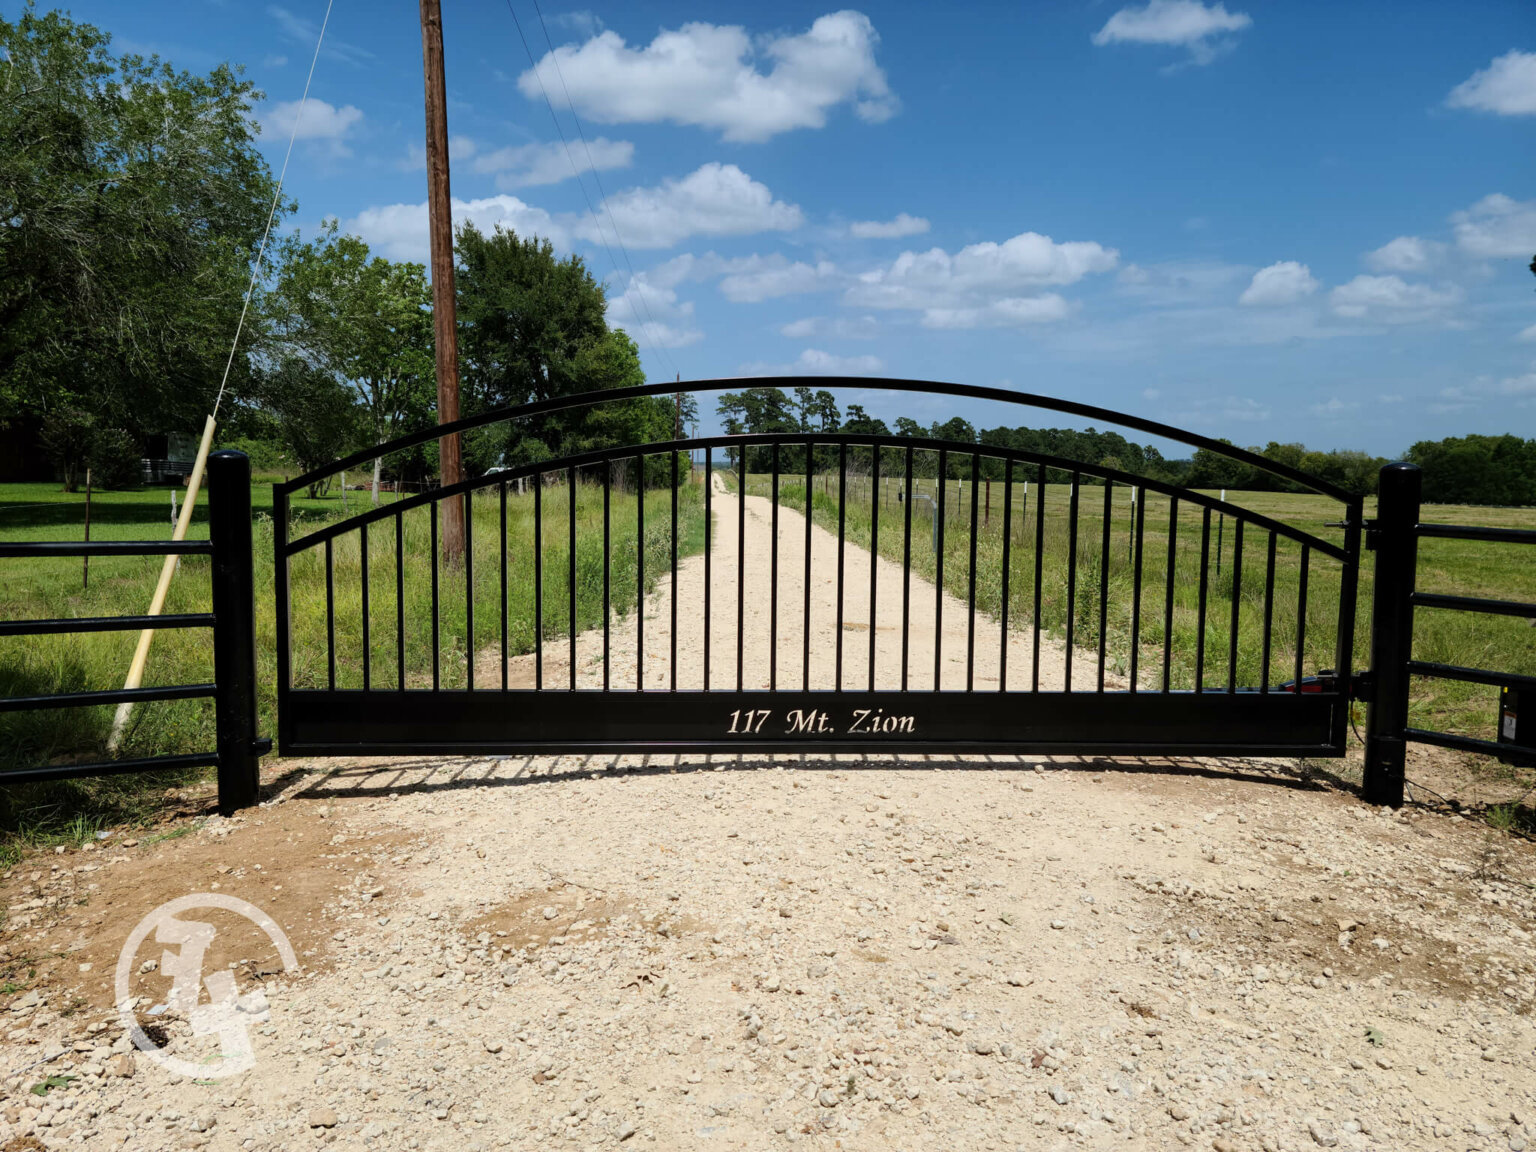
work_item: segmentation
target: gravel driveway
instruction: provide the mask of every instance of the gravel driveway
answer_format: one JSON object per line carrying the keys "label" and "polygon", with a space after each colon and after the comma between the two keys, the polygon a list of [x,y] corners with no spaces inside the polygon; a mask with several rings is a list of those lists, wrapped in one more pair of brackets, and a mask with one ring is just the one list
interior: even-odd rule
{"label": "gravel driveway", "polygon": [[[1536,1130],[1536,980],[1531,846],[1453,816],[1372,811],[1287,763],[988,758],[645,757],[318,761],[265,807],[149,845],[113,836],[94,850],[35,858],[7,872],[0,958],[12,980],[33,971],[7,998],[0,1136],[5,1148],[432,1149],[664,1148],[969,1149],[1524,1149]],[[250,1001],[255,1067],[223,1082],[178,1079],[130,1046],[114,1011],[110,975],[132,924],[164,899],[213,889],[254,902],[288,931],[304,967],[285,974],[262,936],[223,927],[203,971],[232,970]],[[205,1060],[219,1045],[164,1011],[174,947],[148,940],[130,960],[139,1019],[165,1025],[171,1055]],[[715,567],[728,611],[714,642],[734,654],[735,498],[720,495]],[[825,674],[828,593],[814,569],[815,678]],[[848,620],[856,622],[869,559],[850,556]],[[766,604],[753,583],[748,636],[764,638]],[[780,652],[781,674],[797,672],[798,638]],[[749,534],[749,581],[766,531]],[[588,637],[577,645],[578,672],[590,675]],[[664,619],[669,580],[648,610]],[[34,1094],[45,1075],[76,1077]],[[795,531],[780,541],[792,571]]]}

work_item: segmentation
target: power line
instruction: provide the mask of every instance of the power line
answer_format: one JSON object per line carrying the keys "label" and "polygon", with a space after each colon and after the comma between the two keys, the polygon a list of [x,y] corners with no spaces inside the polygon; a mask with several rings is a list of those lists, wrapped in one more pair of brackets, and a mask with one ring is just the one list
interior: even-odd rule
{"label": "power line", "polygon": [[[570,113],[586,152],[590,170],[599,190],[601,200],[629,272],[631,287],[636,290],[647,316],[653,324],[657,323],[650,309],[645,293],[639,286],[639,282],[620,233],[583,129],[564,79],[538,0],[534,0],[534,6],[549,49],[549,55],[564,93]],[[677,376],[681,374],[670,354],[663,350],[665,357]]]}
{"label": "power line", "polygon": [[254,265],[229,355],[214,406],[212,415],[216,417],[220,406],[256,283],[275,214],[279,204],[287,169],[298,131],[334,0],[327,0],[327,6],[299,105],[295,113],[293,128]]}
{"label": "power line", "polygon": [[[511,15],[540,91],[562,144],[563,149],[590,213],[598,229],[600,241],[607,252],[615,274],[620,271],[598,214],[592,202],[573,156],[567,139],[543,82],[520,22],[510,0],[506,0],[506,5]],[[667,361],[676,372],[676,366],[671,357],[656,338],[645,321],[641,319],[641,326],[645,331],[647,340]]]}

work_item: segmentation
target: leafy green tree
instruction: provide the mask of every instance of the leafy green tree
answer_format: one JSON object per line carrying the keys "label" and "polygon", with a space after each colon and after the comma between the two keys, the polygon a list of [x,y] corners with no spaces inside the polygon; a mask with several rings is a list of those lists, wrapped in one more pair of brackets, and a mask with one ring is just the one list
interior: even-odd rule
{"label": "leafy green tree", "polygon": [[[361,413],[355,392],[332,372],[317,366],[298,356],[288,356],[261,377],[257,391],[261,405],[274,415],[274,431],[301,472],[310,472],[334,461],[354,447],[359,438]],[[329,488],[329,477],[308,487],[311,498]]]}
{"label": "leafy green tree", "polygon": [[[100,419],[147,431],[196,426],[212,405],[239,316],[251,259],[274,201],[275,183],[256,145],[252,109],[263,96],[226,64],[202,76],[174,69],[154,56],[113,55],[108,34],[56,11],[40,15],[29,1],[13,21],[0,17],[0,57],[5,63],[0,101],[0,162],[0,418],[70,406],[85,406]],[[249,364],[243,352],[234,363],[231,380],[237,393],[249,381]]]}
{"label": "leafy green tree", "polygon": [[[852,434],[886,436],[890,435],[889,428],[883,420],[869,416],[861,405],[850,404],[840,431]],[[850,461],[858,470],[867,472],[872,466],[874,452],[871,448],[856,446],[850,449]],[[890,448],[881,452],[881,471],[887,474],[892,466],[900,467],[897,461],[900,455]]]}
{"label": "leafy green tree", "polygon": [[[636,345],[623,330],[607,326],[605,291],[577,255],[558,259],[550,242],[537,236],[522,237],[499,226],[488,236],[468,222],[456,234],[456,286],[467,411],[519,405],[579,393],[623,388],[646,383]],[[515,427],[495,426],[471,440],[470,463],[488,467],[500,450],[506,463],[531,463],[551,456],[671,438],[675,408],[671,399],[656,397],[609,403],[518,422]],[[670,467],[663,457],[647,462],[647,482],[660,483]]]}
{"label": "leafy green tree", "polygon": [[[422,264],[392,262],[373,255],[362,239],[340,233],[334,220],[326,222],[317,240],[305,243],[295,238],[282,246],[275,282],[265,303],[281,353],[280,365],[296,357],[353,391],[370,442],[380,444],[429,423],[435,399],[435,388],[430,289]],[[373,502],[378,503],[382,458],[374,465]],[[284,389],[277,394],[293,403],[297,394]]]}
{"label": "leafy green tree", "polygon": [[[738,393],[723,393],[717,402],[717,411],[728,434],[757,433],[773,433],[790,434],[803,431],[797,406],[781,389],[769,387],[753,387]],[[781,447],[779,462],[782,471],[793,471],[804,467],[804,450],[800,447]],[[758,449],[749,455],[748,466],[752,471],[767,471],[771,466],[771,449]],[[732,449],[730,456],[733,464],[738,458]]]}
{"label": "leafy green tree", "polygon": [[134,486],[141,481],[141,456],[134,438],[123,428],[104,425],[95,414],[82,408],[63,407],[53,409],[43,421],[41,429],[41,446],[54,464],[65,492],[76,492],[89,471],[93,487],[110,489]]}
{"label": "leafy green tree", "polygon": [[1528,506],[1536,504],[1536,439],[1527,440],[1511,435],[1492,436],[1471,435],[1416,443],[1407,452],[1406,459],[1423,469],[1423,496],[1428,503],[1467,503]]}
{"label": "leafy green tree", "polygon": [[888,426],[882,419],[870,417],[862,406],[855,404],[849,406],[841,431],[853,434],[886,436],[890,434]]}

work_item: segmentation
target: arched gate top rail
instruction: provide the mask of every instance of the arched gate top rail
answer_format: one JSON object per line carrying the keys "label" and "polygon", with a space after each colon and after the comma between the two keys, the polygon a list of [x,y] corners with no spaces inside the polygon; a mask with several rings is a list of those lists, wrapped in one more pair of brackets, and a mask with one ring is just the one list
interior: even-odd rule
{"label": "arched gate top rail", "polygon": [[[505,421],[629,399],[741,388],[793,387],[814,382],[819,388],[853,388],[876,391],[941,395],[1004,403],[1052,411],[1109,423],[1215,453],[1298,484],[1355,508],[1361,503],[1360,498],[1320,478],[1258,454],[1163,423],[1075,401],[993,387],[933,381],[842,376],[771,376],[712,379],[678,383],[667,382],[564,396],[494,410],[422,430],[358,452],[276,486],[277,492],[288,494],[340,472],[445,436]],[[1087,472],[1087,467],[1073,462],[1069,468]],[[743,437],[730,437],[732,442],[743,442]],[[965,445],[967,453],[980,445]],[[912,438],[899,437],[904,444]],[[660,444],[651,450],[665,450]],[[987,454],[999,455],[997,448]]]}

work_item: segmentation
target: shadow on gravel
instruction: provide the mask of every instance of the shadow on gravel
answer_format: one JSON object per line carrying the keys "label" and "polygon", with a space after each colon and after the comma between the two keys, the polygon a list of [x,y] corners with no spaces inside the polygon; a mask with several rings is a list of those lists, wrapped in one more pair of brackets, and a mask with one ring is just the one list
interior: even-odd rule
{"label": "shadow on gravel", "polygon": [[935,772],[1034,772],[1206,779],[1214,781],[1256,783],[1298,791],[1323,792],[1340,790],[1337,783],[1293,762],[1210,758],[1183,760],[1146,757],[1047,759],[1026,756],[898,755],[843,756],[791,755],[603,755],[579,756],[513,756],[449,758],[383,758],[318,766],[317,776],[308,786],[296,789],[293,796],[377,798],[394,793],[435,793],[471,788],[524,787],[588,779],[730,771],[755,772],[767,767],[817,771],[925,770]]}

